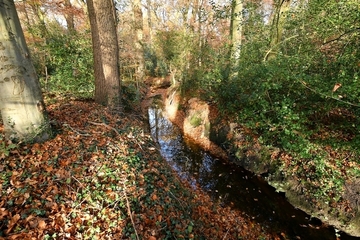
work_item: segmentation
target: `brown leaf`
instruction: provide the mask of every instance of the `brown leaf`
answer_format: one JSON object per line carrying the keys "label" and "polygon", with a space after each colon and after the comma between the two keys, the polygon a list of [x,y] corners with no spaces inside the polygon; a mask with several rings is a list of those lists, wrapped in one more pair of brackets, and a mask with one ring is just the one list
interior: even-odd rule
{"label": "brown leaf", "polygon": [[338,90],[342,85],[343,84],[337,83],[336,83],[333,88],[332,92],[334,92]]}
{"label": "brown leaf", "polygon": [[151,198],[153,201],[156,201],[158,198],[156,194],[153,194]]}
{"label": "brown leaf", "polygon": [[20,219],[20,215],[18,214],[17,214],[13,216],[10,220],[7,226],[8,229],[6,230],[6,234],[9,234],[10,233],[12,229],[16,224],[19,220]]}
{"label": "brown leaf", "polygon": [[0,208],[0,221],[6,216],[9,214],[8,210],[7,210],[4,208]]}
{"label": "brown leaf", "polygon": [[[28,239],[32,239],[29,233],[21,233],[17,234],[13,234],[10,236],[5,239],[12,240],[19,240]],[[1,240],[3,239],[1,238],[0,238]]]}
{"label": "brown leaf", "polygon": [[39,220],[38,223],[38,228],[42,230],[46,229],[46,225],[47,225],[45,221],[43,220]]}

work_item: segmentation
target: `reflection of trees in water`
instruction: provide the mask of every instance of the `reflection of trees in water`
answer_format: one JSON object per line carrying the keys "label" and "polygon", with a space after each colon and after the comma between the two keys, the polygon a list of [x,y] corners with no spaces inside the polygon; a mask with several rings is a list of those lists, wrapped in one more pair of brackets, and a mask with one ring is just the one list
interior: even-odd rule
{"label": "reflection of trees in water", "polygon": [[[178,128],[172,125],[172,123],[163,117],[161,109],[149,108],[149,121],[152,137],[159,143],[161,154],[172,168],[176,171],[180,178],[186,181],[195,188],[200,187],[209,193],[215,201],[224,206],[230,205],[244,212],[248,215],[265,226],[284,231],[289,231],[290,236],[297,234],[305,239],[332,239],[329,236],[334,236],[332,228],[314,232],[311,228],[304,228],[300,226],[308,223],[309,216],[291,206],[284,198],[279,195],[269,186],[252,174],[240,168],[230,165],[226,165],[211,156],[196,145],[187,139],[183,139],[181,133]],[[318,236],[327,236],[323,238]]]}
{"label": "reflection of trees in water", "polygon": [[159,143],[162,156],[163,156],[182,179],[186,179],[191,185],[195,186],[199,184],[206,189],[213,189],[217,186],[218,178],[211,172],[213,171],[214,159],[209,155],[201,150],[200,148],[188,141],[184,141],[179,130],[168,120],[162,116],[162,109],[150,108],[149,111],[149,121],[152,137]]}
{"label": "reflection of trees in water", "polygon": [[154,139],[158,140],[160,138],[164,141],[176,139],[179,137],[179,131],[174,127],[170,121],[163,117],[161,109],[151,108],[150,107],[148,111],[149,117],[149,121],[151,133]]}

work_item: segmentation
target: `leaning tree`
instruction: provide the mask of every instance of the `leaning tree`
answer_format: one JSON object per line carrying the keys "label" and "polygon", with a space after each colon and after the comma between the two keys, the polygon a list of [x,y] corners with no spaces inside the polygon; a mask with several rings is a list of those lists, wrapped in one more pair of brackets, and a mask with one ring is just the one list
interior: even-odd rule
{"label": "leaning tree", "polygon": [[50,126],[46,117],[46,110],[43,101],[42,94],[38,78],[31,60],[29,52],[16,10],[15,5],[13,0],[0,0],[0,108],[6,136],[9,138],[22,141],[26,140],[45,141],[49,136]]}

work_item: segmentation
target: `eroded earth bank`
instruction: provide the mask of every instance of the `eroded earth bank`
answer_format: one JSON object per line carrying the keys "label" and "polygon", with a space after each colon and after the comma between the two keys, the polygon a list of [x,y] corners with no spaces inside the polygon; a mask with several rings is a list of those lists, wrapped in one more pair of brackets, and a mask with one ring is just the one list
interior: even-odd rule
{"label": "eroded earth bank", "polygon": [[[360,237],[360,218],[358,212],[360,201],[360,180],[355,180],[346,184],[344,194],[340,197],[345,200],[340,203],[343,205],[332,205],[328,203],[315,201],[304,194],[306,190],[306,184],[294,174],[294,177],[284,173],[283,169],[286,168],[291,160],[291,156],[278,149],[272,149],[261,146],[258,141],[258,137],[249,130],[220,115],[216,106],[207,103],[196,98],[191,98],[181,97],[177,88],[171,87],[166,83],[159,81],[154,83],[152,80],[149,92],[144,103],[143,110],[154,104],[161,107],[164,116],[179,128],[180,128],[185,138],[189,139],[205,151],[226,164],[236,165],[249,171],[255,176],[273,187],[278,195],[285,196],[286,200],[293,205],[296,209],[300,209],[308,214],[310,219],[319,219],[319,223],[309,222],[307,227],[322,228],[333,227],[336,236],[342,239],[353,239],[353,237]],[[285,208],[284,211],[290,211]],[[300,222],[299,225],[305,225]]]}

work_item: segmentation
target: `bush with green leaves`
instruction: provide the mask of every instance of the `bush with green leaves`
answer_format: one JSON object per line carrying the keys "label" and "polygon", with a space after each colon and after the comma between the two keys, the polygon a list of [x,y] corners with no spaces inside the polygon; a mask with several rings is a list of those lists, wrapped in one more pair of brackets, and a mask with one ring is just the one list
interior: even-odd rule
{"label": "bush with green leaves", "polygon": [[[325,146],[340,152],[347,152],[352,156],[351,160],[359,162],[360,104],[360,90],[359,86],[360,64],[360,18],[357,1],[330,1],[318,0],[309,2],[303,1],[294,2],[286,16],[281,40],[277,49],[276,57],[267,60],[266,55],[269,50],[271,41],[271,33],[274,27],[272,21],[264,21],[266,13],[260,11],[257,4],[247,4],[245,8],[244,37],[241,47],[241,57],[237,66],[230,65],[227,44],[217,49],[205,44],[202,48],[192,48],[192,60],[201,55],[195,50],[200,50],[205,57],[201,65],[192,64],[190,70],[182,73],[187,79],[181,83],[183,88],[193,92],[197,90],[205,100],[216,103],[222,113],[235,119],[258,135],[261,143],[266,146],[279,148],[293,156],[293,166],[286,170],[299,169],[308,163],[314,165],[313,169],[303,172],[296,172],[300,178],[309,178],[312,185],[312,194],[327,201],[328,195],[340,197],[344,180],[338,168],[331,168],[329,153],[325,151]],[[175,56],[180,56],[174,48],[174,38],[170,38],[168,47],[164,49],[168,53],[167,59],[173,61]],[[338,165],[341,164],[342,158],[331,159]],[[237,75],[228,75],[232,71],[236,71]],[[316,182],[320,183],[326,187],[318,187]]]}
{"label": "bush with green leaves", "polygon": [[180,82],[188,80],[188,75],[193,69],[193,61],[199,57],[199,54],[203,51],[199,51],[197,41],[198,43],[196,34],[190,31],[189,32],[182,30],[166,30],[162,31],[158,31],[155,37],[155,39],[152,52],[149,51],[145,52],[151,54],[146,54],[148,60],[147,65],[154,69],[157,74],[163,76],[169,74],[170,72],[175,74],[175,78]]}
{"label": "bush with green leaves", "polygon": [[93,58],[90,32],[74,33],[68,33],[60,26],[54,23],[48,29],[47,34],[42,41],[31,44],[29,46],[32,51],[33,58],[37,72],[38,72],[43,89],[49,92],[64,93],[84,97],[92,97],[94,89],[93,64]]}
{"label": "bush with green leaves", "polygon": [[167,65],[164,60],[159,56],[158,55],[153,47],[146,45],[144,45],[144,55],[145,65],[146,75],[154,77],[158,77],[160,76],[162,77],[167,75],[169,71]]}

